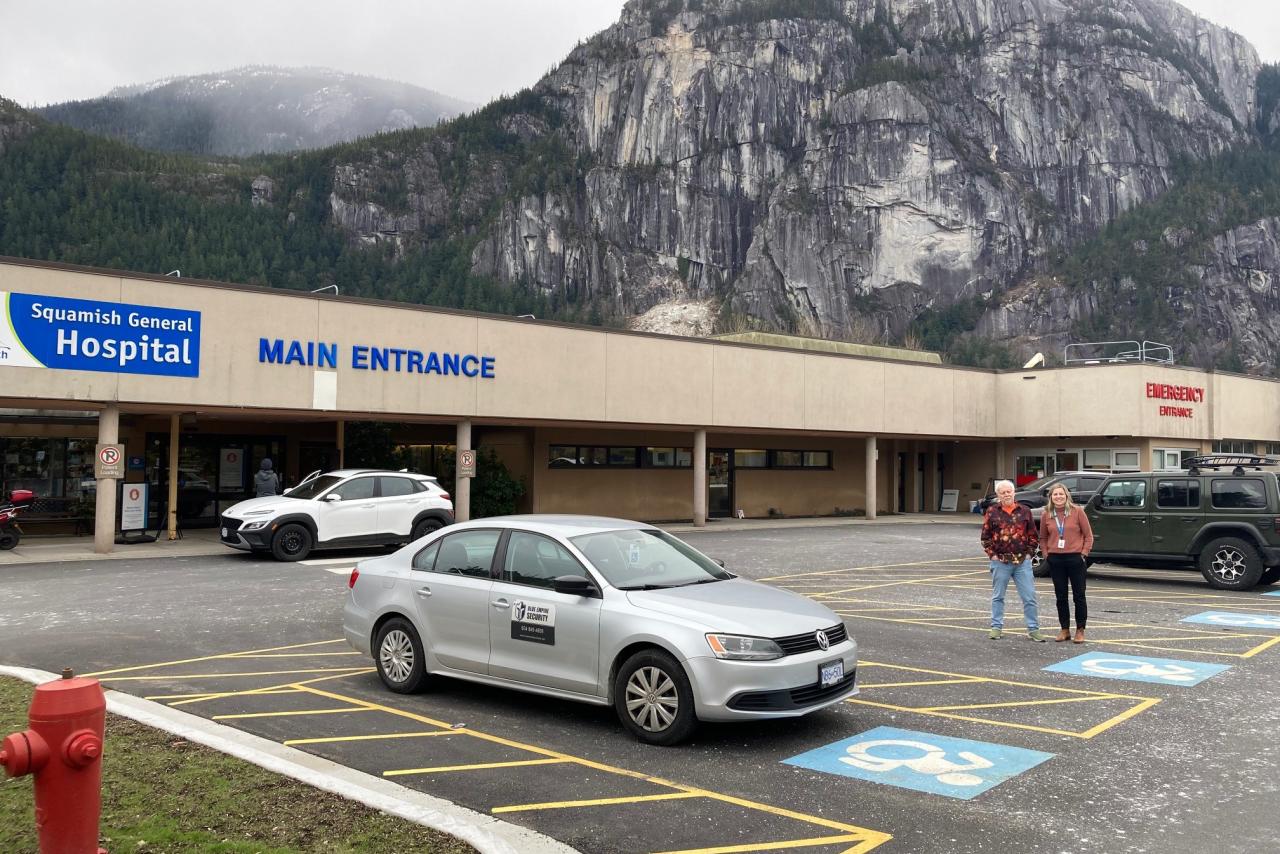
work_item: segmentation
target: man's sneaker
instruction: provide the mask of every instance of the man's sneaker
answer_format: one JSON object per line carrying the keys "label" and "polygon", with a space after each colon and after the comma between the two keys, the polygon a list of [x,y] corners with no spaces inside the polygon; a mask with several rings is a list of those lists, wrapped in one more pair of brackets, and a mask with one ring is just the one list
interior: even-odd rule
{"label": "man's sneaker", "polygon": [[996,640],[1002,638],[1002,630],[997,628],[992,628],[988,634],[989,639]]}
{"label": "man's sneaker", "polygon": [[1044,643],[1047,640],[1038,629],[1036,630],[1032,630],[1027,634],[1032,641]]}

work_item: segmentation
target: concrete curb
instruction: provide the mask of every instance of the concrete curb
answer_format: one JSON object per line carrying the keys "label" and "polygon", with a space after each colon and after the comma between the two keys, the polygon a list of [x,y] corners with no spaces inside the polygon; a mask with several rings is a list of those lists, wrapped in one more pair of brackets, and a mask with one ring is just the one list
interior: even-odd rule
{"label": "concrete curb", "polygon": [[[241,759],[273,772],[360,803],[380,811],[452,835],[467,842],[484,854],[576,854],[576,850],[540,833],[517,826],[296,749],[148,700],[106,689],[108,711]],[[31,668],[0,665],[0,674],[38,684],[60,678],[55,674]]]}

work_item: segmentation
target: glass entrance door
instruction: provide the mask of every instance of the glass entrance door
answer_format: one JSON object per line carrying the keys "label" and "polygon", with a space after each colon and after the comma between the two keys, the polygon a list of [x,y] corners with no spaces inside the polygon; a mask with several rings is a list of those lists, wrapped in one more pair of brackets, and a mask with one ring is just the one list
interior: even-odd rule
{"label": "glass entrance door", "polygon": [[708,488],[708,515],[712,517],[724,517],[731,516],[733,511],[733,470],[732,466],[733,450],[716,449],[708,452],[707,476]]}

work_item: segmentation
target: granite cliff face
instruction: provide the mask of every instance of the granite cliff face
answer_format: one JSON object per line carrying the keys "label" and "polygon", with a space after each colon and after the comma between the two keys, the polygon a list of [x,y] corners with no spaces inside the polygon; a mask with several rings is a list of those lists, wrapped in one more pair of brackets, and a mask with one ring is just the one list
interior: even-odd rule
{"label": "granite cliff face", "polygon": [[[843,0],[773,3],[766,0],[631,0],[614,26],[579,46],[502,120],[504,132],[526,146],[556,146],[577,164],[558,185],[522,188],[512,169],[499,163],[453,165],[454,181],[440,177],[451,144],[446,136],[376,167],[401,169],[410,179],[408,197],[388,205],[375,200],[373,167],[338,165],[330,207],[336,222],[369,243],[445,231],[470,236],[473,271],[573,301],[594,301],[629,317],[672,302],[703,306],[721,322],[835,337],[900,337],[921,311],[977,297],[986,308],[978,330],[1042,345],[1064,338],[1074,319],[1096,310],[1088,287],[1067,288],[1042,275],[1050,256],[1078,245],[1125,211],[1156,198],[1170,186],[1177,160],[1199,160],[1251,143],[1276,117],[1257,114],[1258,57],[1247,41],[1163,0]],[[1274,229],[1258,222],[1215,239],[1200,291],[1186,297],[1219,335],[1240,329],[1242,299],[1261,312],[1267,302],[1228,258],[1242,246],[1274,245]],[[1273,362],[1272,344],[1246,341],[1252,365]],[[1280,276],[1274,252],[1258,250],[1259,275]],[[1213,302],[1220,291],[1232,310]]]}

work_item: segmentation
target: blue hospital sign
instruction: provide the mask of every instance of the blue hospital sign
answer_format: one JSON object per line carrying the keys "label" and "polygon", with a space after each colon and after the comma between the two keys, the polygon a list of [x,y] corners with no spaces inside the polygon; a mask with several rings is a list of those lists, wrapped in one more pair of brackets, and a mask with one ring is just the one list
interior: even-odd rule
{"label": "blue hospital sign", "polygon": [[0,303],[5,311],[0,327],[0,365],[187,377],[199,376],[200,334],[200,312],[188,310],[0,291]]}

